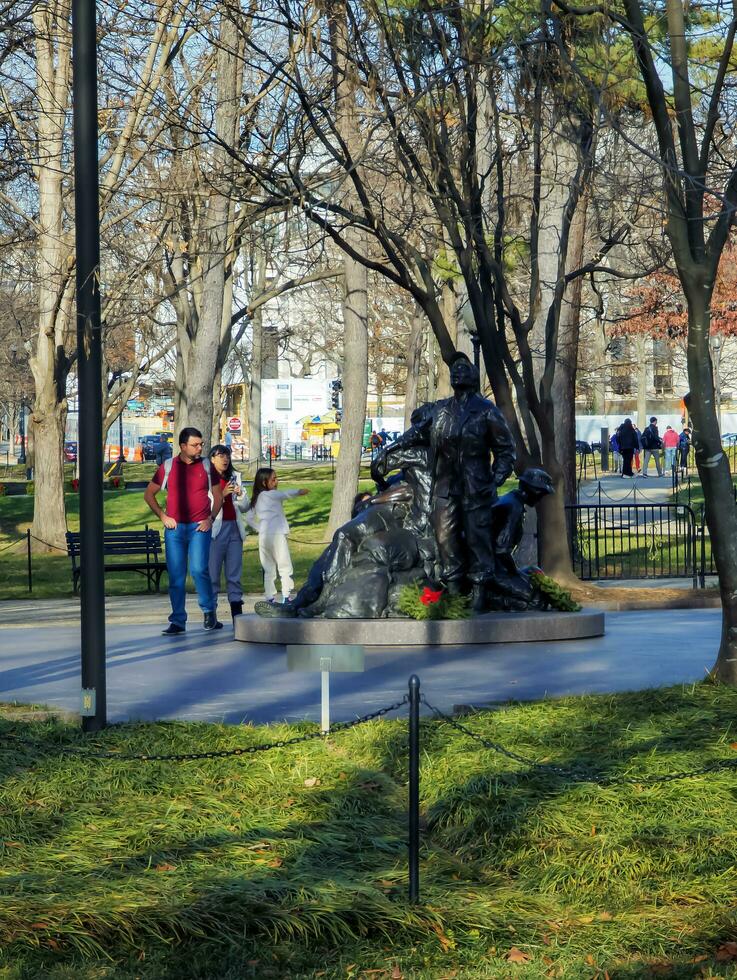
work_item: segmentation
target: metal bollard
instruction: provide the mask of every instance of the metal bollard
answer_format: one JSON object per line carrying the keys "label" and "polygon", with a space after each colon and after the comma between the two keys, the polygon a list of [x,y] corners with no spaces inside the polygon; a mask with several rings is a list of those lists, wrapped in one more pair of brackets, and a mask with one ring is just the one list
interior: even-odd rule
{"label": "metal bollard", "polygon": [[419,818],[419,727],[420,681],[416,674],[409,677],[409,803],[408,826],[409,876],[408,897],[411,904],[419,903],[419,837],[420,833]]}
{"label": "metal bollard", "polygon": [[31,533],[30,529],[27,529],[26,533],[27,555],[27,573],[28,589],[29,593],[32,593],[32,556]]}

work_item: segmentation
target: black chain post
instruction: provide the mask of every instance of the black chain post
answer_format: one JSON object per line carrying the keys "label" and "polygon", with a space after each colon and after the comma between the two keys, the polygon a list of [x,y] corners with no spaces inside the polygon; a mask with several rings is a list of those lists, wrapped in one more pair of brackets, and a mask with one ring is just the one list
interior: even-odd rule
{"label": "black chain post", "polygon": [[29,593],[32,593],[32,556],[31,533],[30,529],[27,529],[26,533],[27,553],[27,569],[28,589]]}
{"label": "black chain post", "polygon": [[408,827],[409,863],[409,884],[408,897],[411,904],[419,903],[419,833],[419,727],[420,681],[416,675],[412,675],[409,680],[409,804]]}

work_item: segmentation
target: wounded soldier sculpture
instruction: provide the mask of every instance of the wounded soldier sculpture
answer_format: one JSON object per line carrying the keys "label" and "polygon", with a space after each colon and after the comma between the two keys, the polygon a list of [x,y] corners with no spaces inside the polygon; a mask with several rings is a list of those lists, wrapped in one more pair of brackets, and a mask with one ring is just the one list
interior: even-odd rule
{"label": "wounded soldier sculpture", "polygon": [[428,584],[452,595],[470,594],[471,610],[477,614],[493,609],[525,609],[535,600],[529,570],[518,569],[512,555],[522,537],[526,506],[533,507],[547,494],[554,492],[550,477],[541,469],[528,469],[520,476],[519,488],[497,499],[497,490],[512,472],[515,459],[513,438],[504,417],[492,402],[479,394],[479,373],[464,354],[457,354],[449,367],[454,396],[422,406],[413,413],[410,427],[397,441],[376,455],[370,471],[378,492],[357,496],[352,519],[336,531],[331,543],[313,565],[306,581],[293,600],[280,606],[264,602],[255,604],[258,615],[275,617],[378,618],[403,616],[398,607],[400,594],[409,583]]}

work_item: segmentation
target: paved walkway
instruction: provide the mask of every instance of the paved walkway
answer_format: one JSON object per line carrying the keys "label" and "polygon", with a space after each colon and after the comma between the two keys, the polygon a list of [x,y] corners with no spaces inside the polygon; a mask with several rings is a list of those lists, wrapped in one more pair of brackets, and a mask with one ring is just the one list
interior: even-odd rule
{"label": "paved walkway", "polygon": [[[607,635],[595,639],[553,643],[529,643],[437,649],[406,648],[367,650],[365,673],[332,676],[332,711],[334,720],[350,719],[403,696],[410,673],[418,673],[427,698],[446,710],[460,704],[635,689],[701,680],[715,660],[722,623],[719,609],[607,613]],[[229,628],[215,634],[202,632],[198,615],[185,637],[170,638],[160,635],[161,617],[154,626],[147,619],[154,614],[134,599],[129,623],[110,622],[107,633],[108,665],[108,713],[110,721],[170,719],[259,723],[283,719],[319,719],[320,675],[288,673],[284,647],[236,643]],[[47,621],[48,625],[4,625],[0,658],[0,701],[42,703],[73,711],[78,708],[80,683],[79,627]]]}
{"label": "paved walkway", "polygon": [[672,485],[671,475],[657,477],[655,469],[651,465],[650,470],[651,475],[647,477],[637,476],[633,478],[624,478],[616,474],[600,474],[598,478],[581,482],[579,490],[579,504],[597,504],[599,500],[599,484],[601,488],[601,504],[616,503],[671,503]]}

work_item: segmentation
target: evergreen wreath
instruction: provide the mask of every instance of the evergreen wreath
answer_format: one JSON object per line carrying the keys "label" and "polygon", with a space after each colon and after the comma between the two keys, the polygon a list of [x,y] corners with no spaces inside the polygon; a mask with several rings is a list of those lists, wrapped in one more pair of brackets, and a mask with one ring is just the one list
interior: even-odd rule
{"label": "evergreen wreath", "polygon": [[571,594],[550,577],[539,571],[533,571],[531,575],[531,580],[534,587],[541,595],[543,601],[552,608],[562,611],[569,611],[573,612],[581,610],[581,605],[572,598]]}
{"label": "evergreen wreath", "polygon": [[442,588],[436,589],[429,585],[420,583],[405,585],[400,592],[397,608],[408,617],[418,620],[455,620],[464,619],[470,617],[469,600],[467,596],[447,594]]}

